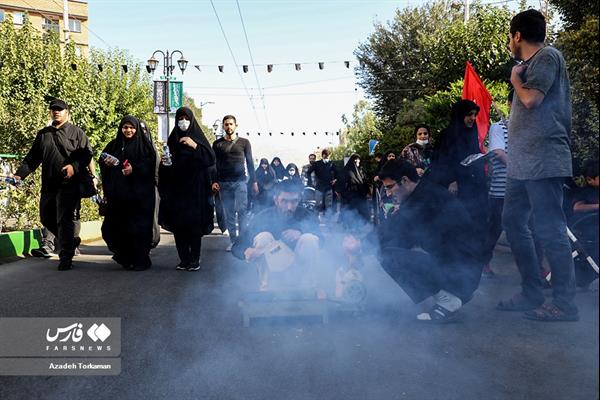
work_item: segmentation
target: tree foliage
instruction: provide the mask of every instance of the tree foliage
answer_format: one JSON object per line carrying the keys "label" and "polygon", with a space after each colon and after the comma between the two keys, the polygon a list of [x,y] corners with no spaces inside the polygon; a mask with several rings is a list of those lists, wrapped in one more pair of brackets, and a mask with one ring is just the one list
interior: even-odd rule
{"label": "tree foliage", "polygon": [[[71,107],[71,120],[86,132],[97,155],[116,134],[119,122],[124,115],[130,114],[146,121],[155,133],[156,119],[153,113],[151,80],[141,66],[124,51],[116,50],[106,51],[92,50],[89,57],[77,56],[73,45],[62,47],[55,33],[41,34],[28,21],[19,29],[15,29],[10,14],[5,21],[0,24],[0,146],[0,152],[21,155],[26,154],[37,132],[49,122],[48,101],[53,97],[64,99]],[[38,225],[39,174],[34,174],[25,189],[14,192],[4,216],[16,220],[18,228]],[[97,214],[91,202],[85,200],[83,212],[84,218],[96,218]],[[128,72],[123,71],[122,65],[128,65]]]}
{"label": "tree foliage", "polygon": [[508,9],[478,4],[474,4],[469,22],[464,24],[462,8],[447,7],[447,2],[437,0],[419,7],[397,10],[393,19],[386,24],[376,23],[374,32],[356,49],[355,54],[362,66],[356,72],[359,83],[374,102],[374,109],[385,127],[393,125],[406,100],[415,100],[447,88],[449,83],[462,78],[466,60],[470,61],[482,77],[489,80],[508,80],[510,56],[506,50],[508,30],[511,15]]}

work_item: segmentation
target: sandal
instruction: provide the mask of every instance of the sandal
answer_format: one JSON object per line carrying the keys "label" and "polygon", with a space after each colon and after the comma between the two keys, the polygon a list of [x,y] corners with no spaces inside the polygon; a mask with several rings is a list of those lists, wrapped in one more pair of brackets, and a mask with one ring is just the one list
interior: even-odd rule
{"label": "sandal", "polygon": [[569,321],[578,321],[579,317],[578,313],[570,314],[566,313],[554,304],[545,304],[540,307],[530,311],[524,312],[524,318],[532,320],[548,322]]}
{"label": "sandal", "polygon": [[453,312],[443,307],[436,303],[429,311],[428,313],[423,313],[418,315],[417,318],[418,321],[423,322],[439,324],[448,323],[454,321],[458,312],[457,310]]}
{"label": "sandal", "polygon": [[496,309],[502,311],[530,311],[535,309],[539,307],[527,300],[522,294],[518,294],[505,301],[501,301],[497,304]]}

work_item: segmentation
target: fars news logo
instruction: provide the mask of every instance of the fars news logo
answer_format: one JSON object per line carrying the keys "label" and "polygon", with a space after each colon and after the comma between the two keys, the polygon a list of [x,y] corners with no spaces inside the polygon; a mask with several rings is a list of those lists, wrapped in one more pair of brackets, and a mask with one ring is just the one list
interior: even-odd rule
{"label": "fars news logo", "polygon": [[111,351],[111,345],[105,346],[101,344],[107,340],[111,335],[111,330],[103,323],[100,324],[94,323],[85,331],[87,335],[94,343],[98,342],[100,345],[87,345],[80,343],[84,337],[84,325],[80,322],[76,322],[70,325],[53,329],[48,329],[46,333],[46,338],[47,342],[56,344],[46,346],[46,351]]}

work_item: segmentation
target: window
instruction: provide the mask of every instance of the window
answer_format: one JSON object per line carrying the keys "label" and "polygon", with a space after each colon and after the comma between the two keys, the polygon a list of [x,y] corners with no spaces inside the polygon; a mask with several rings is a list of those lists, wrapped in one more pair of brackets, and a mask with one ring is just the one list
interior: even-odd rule
{"label": "window", "polygon": [[73,19],[69,19],[69,30],[73,32],[81,32],[81,21],[79,20]]}
{"label": "window", "polygon": [[5,13],[3,9],[2,11],[0,8],[0,23],[4,21],[5,17]]}
{"label": "window", "polygon": [[25,14],[22,12],[14,12],[13,15],[13,23],[18,25],[22,25],[25,23],[26,19]]}
{"label": "window", "polygon": [[42,28],[48,31],[57,32],[58,34],[59,30],[59,24],[58,20],[54,20],[46,18],[44,18],[44,21],[42,25]]}

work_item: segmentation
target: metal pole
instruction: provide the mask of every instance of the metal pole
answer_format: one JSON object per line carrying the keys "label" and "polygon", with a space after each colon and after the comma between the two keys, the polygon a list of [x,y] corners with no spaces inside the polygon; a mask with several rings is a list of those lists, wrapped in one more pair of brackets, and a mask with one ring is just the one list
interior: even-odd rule
{"label": "metal pole", "polygon": [[470,14],[470,9],[469,11],[470,5],[470,0],[465,0],[464,11],[464,24],[466,24],[468,22]]}
{"label": "metal pole", "polygon": [[170,63],[169,52],[167,49],[166,54],[164,61],[164,63],[166,70],[166,88],[165,92],[166,100],[165,98],[166,112],[166,136],[168,139],[169,133],[169,129],[170,117],[169,119],[170,109],[169,94],[170,88],[169,84],[170,80],[170,76],[171,68]]}
{"label": "metal pole", "polygon": [[68,0],[63,0],[63,17],[64,28],[63,30],[64,34],[65,46],[68,42],[70,37],[69,32],[70,34],[69,23],[68,2]]}

